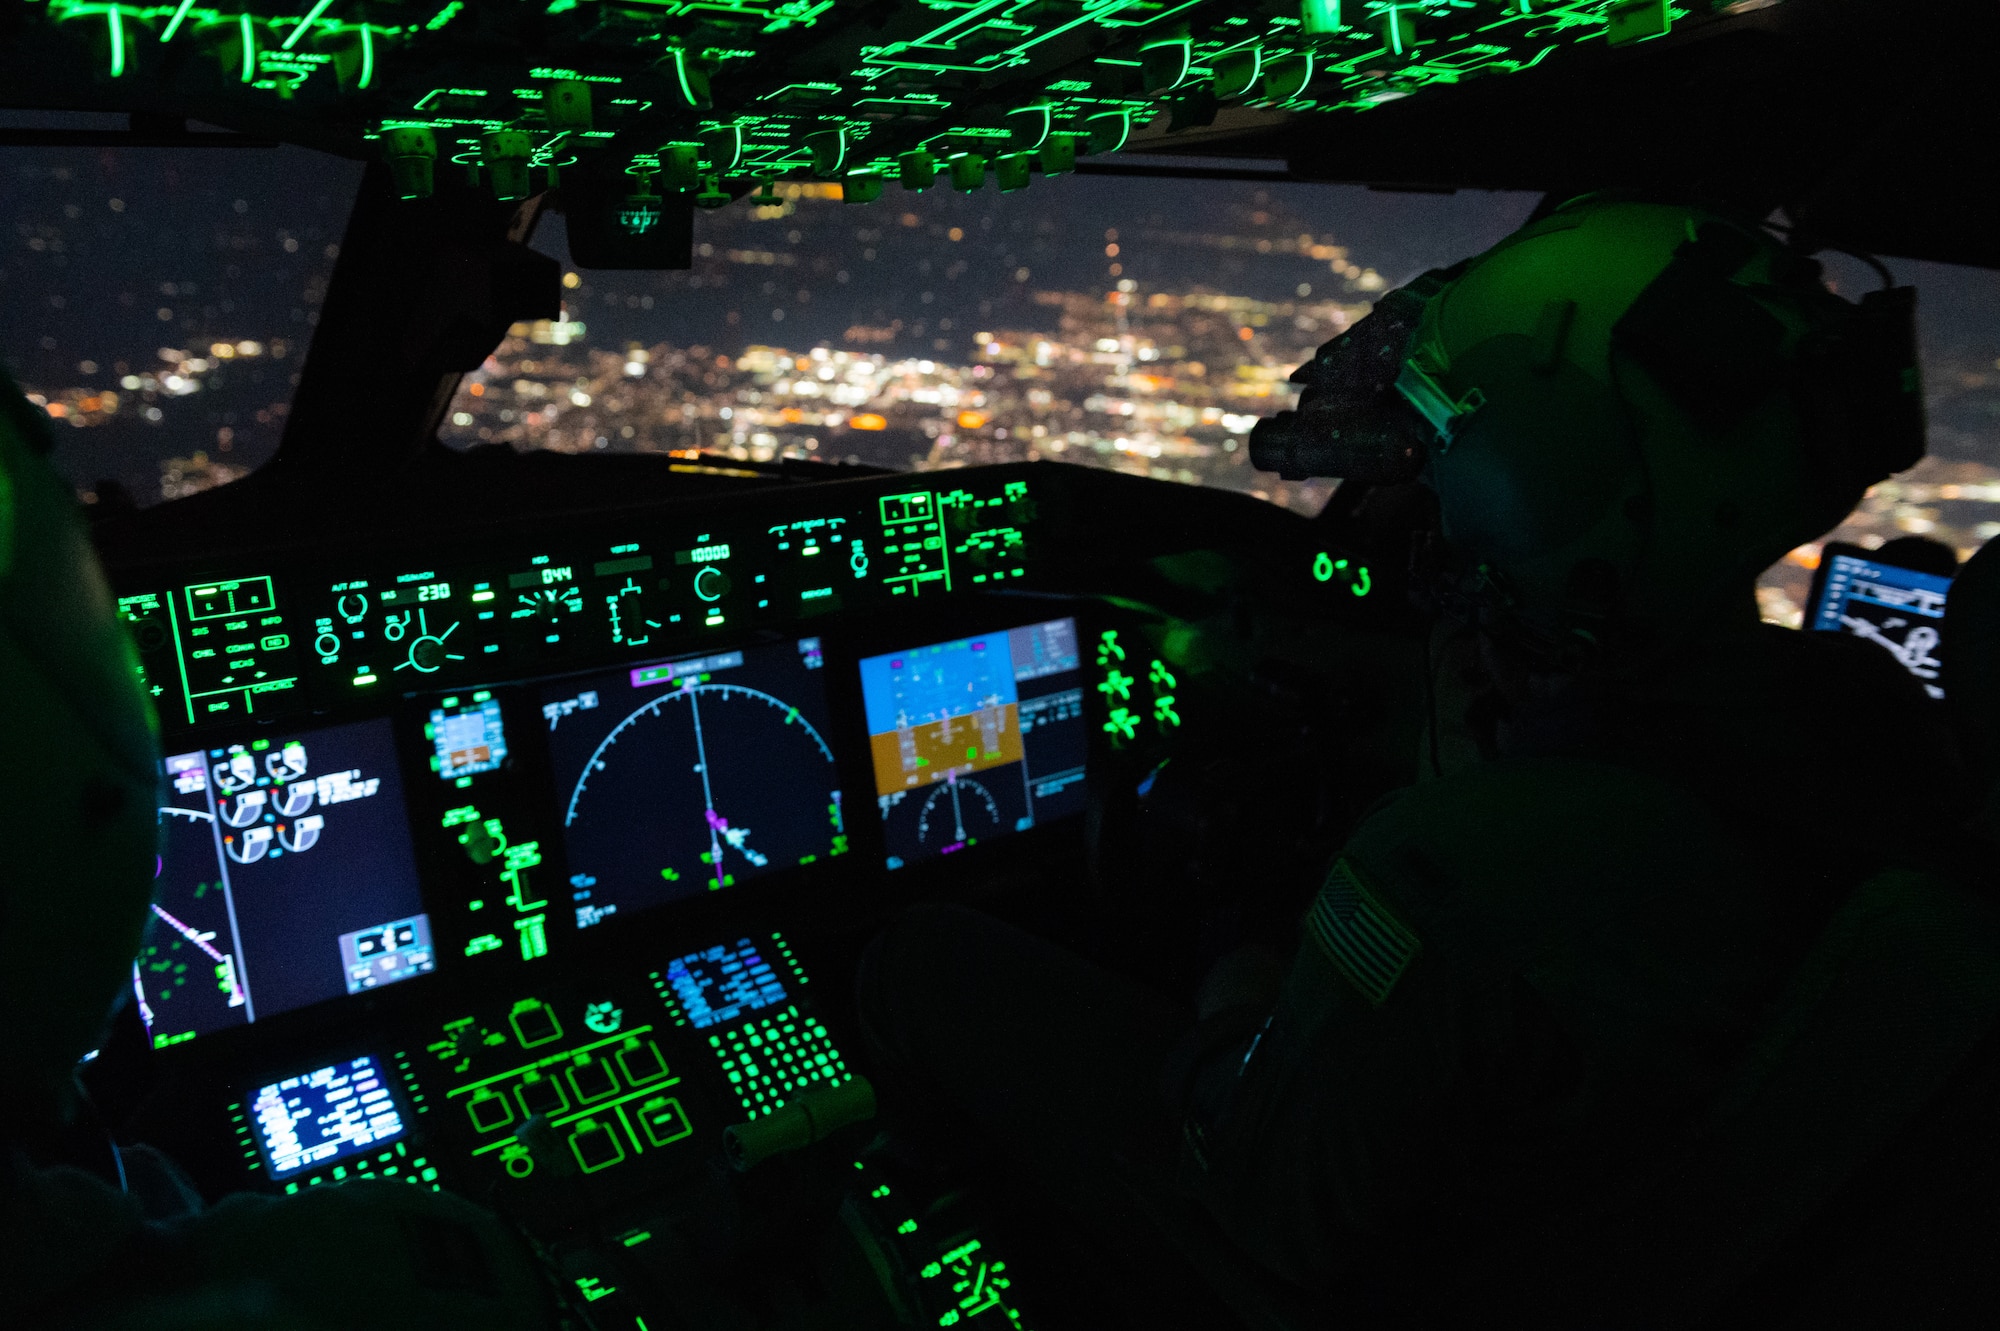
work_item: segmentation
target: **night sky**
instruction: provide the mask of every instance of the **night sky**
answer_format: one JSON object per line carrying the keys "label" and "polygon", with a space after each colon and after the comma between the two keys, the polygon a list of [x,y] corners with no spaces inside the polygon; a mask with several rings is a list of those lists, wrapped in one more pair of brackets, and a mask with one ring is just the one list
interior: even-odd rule
{"label": "night sky", "polygon": [[[1533,204],[1532,196],[1387,194],[1346,187],[1072,177],[1040,180],[1020,194],[889,191],[873,206],[801,198],[787,216],[761,218],[744,203],[697,217],[696,243],[709,249],[690,272],[585,274],[565,298],[596,346],[667,342],[732,352],[754,342],[786,346],[839,345],[849,329],[895,327],[894,339],[865,349],[954,360],[967,356],[975,330],[1039,330],[1054,317],[1033,292],[1103,290],[1123,276],[1144,291],[1216,291],[1268,300],[1291,298],[1303,284],[1322,295],[1355,294],[1354,274],[1370,269],[1389,285],[1487,246],[1517,225]],[[160,402],[157,422],[123,407],[103,424],[60,430],[59,464],[81,489],[112,476],[144,503],[158,498],[161,461],[202,451],[232,467],[253,467],[272,452],[359,178],[360,165],[302,150],[74,150],[1,148],[0,359],[33,392],[117,389],[122,376],[160,370],[162,348],[201,355],[211,342],[250,340],[287,351],[212,367],[198,392]],[[2000,393],[1961,381],[1993,369],[2000,352],[2000,274],[1898,262],[1899,275],[1919,283],[1934,397],[1946,378],[1959,387],[1933,405],[1951,453],[2000,460]],[[1350,275],[1296,252],[1299,237],[1345,248]],[[562,217],[548,216],[535,244],[568,263]],[[1841,282],[1861,282],[1865,269],[1840,266]]]}

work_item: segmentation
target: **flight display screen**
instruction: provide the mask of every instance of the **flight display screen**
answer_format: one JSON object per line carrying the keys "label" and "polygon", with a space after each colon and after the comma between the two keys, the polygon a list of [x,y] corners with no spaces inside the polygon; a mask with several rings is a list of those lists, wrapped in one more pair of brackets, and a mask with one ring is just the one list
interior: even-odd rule
{"label": "flight display screen", "polygon": [[1869,559],[1861,551],[1845,552],[1829,545],[1808,622],[1809,629],[1849,633],[1882,647],[1919,681],[1932,698],[1943,699],[1940,683],[1943,623],[1951,578]]}
{"label": "flight display screen", "polygon": [[304,1170],[367,1152],[402,1136],[406,1129],[402,1113],[375,1058],[360,1056],[262,1086],[252,1095],[249,1108],[259,1145],[273,1179],[283,1179]]}
{"label": "flight display screen", "polygon": [[167,756],[154,897],[133,976],[140,1010],[156,1047],[249,1023],[318,1002],[428,973],[436,965],[415,863],[391,725],[385,718]]}
{"label": "flight display screen", "polygon": [[1064,618],[865,658],[859,666],[878,803],[883,821],[889,869],[952,852],[1083,809],[1087,746],[1076,623]]}
{"label": "flight display screen", "polygon": [[845,854],[847,845],[839,777],[831,744],[819,638],[805,638],[708,655],[648,663],[545,687],[540,696],[578,927],[589,928],[605,919],[734,885],[739,881]]}
{"label": "flight display screen", "polygon": [[468,706],[441,706],[431,711],[428,731],[434,747],[433,766],[442,779],[457,781],[475,774],[500,769],[508,755],[501,707],[489,692],[480,692]]}

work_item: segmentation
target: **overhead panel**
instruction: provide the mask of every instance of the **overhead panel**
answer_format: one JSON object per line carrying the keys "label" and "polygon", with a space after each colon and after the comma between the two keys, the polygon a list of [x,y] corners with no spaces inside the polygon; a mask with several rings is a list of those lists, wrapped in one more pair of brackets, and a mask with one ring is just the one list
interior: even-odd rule
{"label": "overhead panel", "polygon": [[1711,22],[1743,7],[1706,0],[1292,0],[1264,5],[1196,0],[261,0],[254,3],[49,1],[1,63],[74,109],[179,109],[196,118],[391,162],[406,198],[429,194],[442,173],[460,172],[505,199],[557,185],[570,169],[631,181],[619,224],[643,231],[661,215],[644,200],[674,194],[716,207],[761,180],[783,177],[841,182],[858,202],[890,186],[1016,189],[1075,160],[1215,123],[1221,113],[1263,123],[1348,116],[1475,77],[1514,74]]}

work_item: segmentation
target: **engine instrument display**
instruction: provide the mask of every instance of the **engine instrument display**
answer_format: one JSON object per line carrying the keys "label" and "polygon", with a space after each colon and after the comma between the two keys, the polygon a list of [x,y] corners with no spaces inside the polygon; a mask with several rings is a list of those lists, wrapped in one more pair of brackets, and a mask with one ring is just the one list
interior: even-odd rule
{"label": "engine instrument display", "polygon": [[865,658],[859,664],[879,804],[891,869],[1018,831],[1082,807],[1086,746],[1076,622],[1066,618]]}
{"label": "engine instrument display", "polygon": [[435,963],[414,860],[390,721],[382,718],[167,756],[154,900],[133,974],[140,1011],[156,1046],[244,1024],[321,1001],[430,972]]}
{"label": "engine instrument display", "polygon": [[848,844],[822,679],[820,639],[804,638],[688,659],[641,665],[545,687],[542,701],[579,926],[731,885],[736,881],[844,854]]}

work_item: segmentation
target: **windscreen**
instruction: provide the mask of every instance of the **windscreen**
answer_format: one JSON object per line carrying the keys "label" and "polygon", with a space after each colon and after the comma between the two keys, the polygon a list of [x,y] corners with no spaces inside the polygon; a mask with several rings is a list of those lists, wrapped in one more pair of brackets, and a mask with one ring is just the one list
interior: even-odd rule
{"label": "windscreen", "polygon": [[1487,247],[1525,219],[1535,199],[1527,194],[1391,195],[1328,185],[1048,177],[1021,194],[892,191],[867,208],[844,202],[839,184],[777,181],[766,205],[747,199],[695,216],[693,267],[685,272],[593,271],[573,265],[564,217],[544,214],[532,243],[566,266],[563,317],[517,325],[493,357],[463,383],[442,433],[447,443],[570,452],[647,452],[757,461],[799,457],[916,471],[1045,458],[1246,493],[1316,513],[1332,482],[1288,483],[1250,468],[1245,439],[1257,419],[1291,403],[1290,372],[1399,280]]}
{"label": "windscreen", "polygon": [[[302,148],[0,147],[0,217],[7,237],[0,269],[0,361],[54,421],[57,467],[87,505],[142,506],[189,495],[248,474],[277,448],[364,167]],[[123,131],[126,116],[6,112],[9,127]]]}

